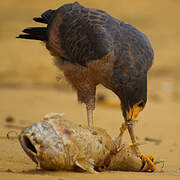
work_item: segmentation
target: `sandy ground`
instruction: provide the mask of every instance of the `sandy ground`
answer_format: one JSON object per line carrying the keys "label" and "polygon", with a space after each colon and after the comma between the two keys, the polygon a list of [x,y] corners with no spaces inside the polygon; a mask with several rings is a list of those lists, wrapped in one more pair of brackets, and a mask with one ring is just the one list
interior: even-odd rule
{"label": "sandy ground", "polygon": [[[142,151],[146,154],[153,154],[156,158],[165,160],[164,169],[162,164],[157,167],[157,171],[153,173],[112,172],[105,172],[94,175],[86,173],[68,172],[63,171],[61,172],[53,172],[41,170],[36,170],[36,166],[25,154],[19,144],[18,139],[7,139],[6,134],[12,130],[18,133],[20,132],[22,128],[40,120],[46,112],[65,112],[64,118],[82,124],[86,124],[86,113],[83,105],[78,105],[77,103],[75,94],[70,91],[69,92],[52,90],[24,89],[0,89],[0,96],[1,102],[4,102],[1,107],[0,114],[0,155],[0,174],[3,179],[25,178],[34,179],[42,179],[51,177],[55,179],[115,179],[119,178],[128,179],[151,179],[156,177],[158,179],[179,179],[180,173],[180,142],[179,138],[180,134],[179,130],[180,126],[180,122],[178,118],[179,110],[179,102],[173,102],[168,100],[156,103],[152,101],[148,103],[145,111],[140,116],[136,129],[137,135],[142,143],[146,137],[150,138],[160,140],[159,144],[151,142],[141,147]],[[103,105],[97,104],[94,121],[96,126],[105,128],[112,136],[118,134],[118,128],[123,121],[119,108],[111,107],[104,107]],[[108,100],[113,102],[114,104],[118,104],[118,102],[111,93],[100,88],[99,91],[106,93]],[[8,123],[5,119],[9,116],[14,117],[14,121]],[[125,140],[129,140],[127,132],[126,134]],[[10,137],[17,136],[10,132]]]}
{"label": "sandy ground", "polygon": [[[147,34],[155,50],[155,62],[149,74],[148,89],[148,102],[144,111],[140,114],[138,123],[136,127],[136,133],[141,143],[147,138],[158,140],[160,144],[157,144],[153,141],[141,147],[143,154],[153,154],[156,158],[165,160],[164,167],[162,164],[157,166],[157,170],[153,173],[141,173],[110,171],[92,175],[87,173],[69,172],[64,171],[58,172],[39,170],[36,169],[36,165],[26,156],[19,144],[18,140],[14,138],[7,139],[7,133],[13,131],[10,135],[16,137],[13,132],[19,133],[25,127],[40,120],[46,113],[53,112],[65,112],[64,118],[82,124],[86,124],[86,113],[84,105],[78,105],[76,98],[76,94],[72,91],[63,78],[57,83],[56,76],[61,76],[52,62],[52,58],[41,44],[34,41],[18,40],[14,38],[24,27],[36,25],[31,21],[32,17],[39,16],[45,9],[56,8],[63,4],[72,1],[51,1],[41,0],[37,1],[9,0],[0,2],[0,47],[1,51],[0,56],[0,179],[4,180],[17,179],[55,179],[59,180],[72,179],[106,179],[129,179],[137,180],[156,179],[171,179],[175,180],[180,178],[180,123],[179,119],[180,101],[180,56],[179,52],[180,42],[180,25],[178,19],[180,15],[180,2],[177,0],[154,0],[148,1],[142,0],[136,1],[128,0],[112,1],[104,0],[100,1],[90,0],[80,2],[89,7],[93,7],[103,9],[110,13],[114,16],[124,20],[134,25]],[[94,116],[95,125],[104,128],[112,136],[118,135],[118,129],[123,121],[118,100],[111,92],[99,86],[98,92],[105,94],[111,105],[105,106],[97,104]],[[13,117],[13,121],[7,122],[7,116]],[[130,142],[127,132],[124,139]]]}

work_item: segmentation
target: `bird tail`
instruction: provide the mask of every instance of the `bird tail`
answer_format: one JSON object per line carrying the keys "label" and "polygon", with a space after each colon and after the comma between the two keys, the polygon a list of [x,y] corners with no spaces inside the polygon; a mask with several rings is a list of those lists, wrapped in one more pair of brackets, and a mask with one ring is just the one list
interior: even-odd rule
{"label": "bird tail", "polygon": [[[47,31],[47,27],[28,27],[21,31],[26,34],[19,34],[16,38],[28,39],[35,40],[46,41],[48,40]],[[54,12],[56,11],[52,10],[48,10],[44,12],[41,16],[42,17],[36,17],[32,19],[36,22],[47,24],[48,24],[54,15],[55,14]]]}

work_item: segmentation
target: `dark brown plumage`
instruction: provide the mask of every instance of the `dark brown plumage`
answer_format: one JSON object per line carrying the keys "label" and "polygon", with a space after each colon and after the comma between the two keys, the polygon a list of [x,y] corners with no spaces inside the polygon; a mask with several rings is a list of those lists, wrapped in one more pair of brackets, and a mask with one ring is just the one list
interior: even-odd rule
{"label": "dark brown plumage", "polygon": [[153,62],[153,50],[149,41],[145,35],[132,26],[111,16],[105,12],[101,10],[83,7],[78,3],[76,2],[72,4],[67,4],[62,6],[56,10],[48,10],[40,16],[42,17],[34,18],[34,21],[47,24],[47,27],[38,27],[28,28],[23,30],[24,34],[19,35],[18,38],[32,39],[44,41],[48,50],[55,58],[55,64],[63,71],[66,78],[77,92],[78,98],[79,101],[86,104],[88,116],[88,125],[91,126],[93,122],[92,113],[95,107],[95,99],[96,87],[99,83],[111,90],[120,98],[123,115],[128,126],[131,137],[133,143],[135,143],[135,139],[133,131],[133,127],[131,124],[138,114],[145,106],[147,99],[147,73]]}

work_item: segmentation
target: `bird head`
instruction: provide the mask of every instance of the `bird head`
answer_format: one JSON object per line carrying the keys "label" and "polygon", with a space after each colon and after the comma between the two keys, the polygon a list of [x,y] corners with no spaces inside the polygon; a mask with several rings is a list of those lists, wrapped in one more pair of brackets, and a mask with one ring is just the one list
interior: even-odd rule
{"label": "bird head", "polygon": [[120,95],[121,105],[123,113],[123,115],[126,121],[135,120],[140,112],[143,110],[146,104],[147,100],[147,79],[146,75],[144,75],[136,79],[134,79],[132,83],[128,83],[128,86],[124,87],[120,90]]}
{"label": "bird head", "polygon": [[126,119],[127,121],[134,120],[136,119],[139,113],[140,112],[144,109],[145,105],[145,104],[144,100],[140,100],[139,102],[135,104],[131,107],[130,106],[127,112],[126,110]]}

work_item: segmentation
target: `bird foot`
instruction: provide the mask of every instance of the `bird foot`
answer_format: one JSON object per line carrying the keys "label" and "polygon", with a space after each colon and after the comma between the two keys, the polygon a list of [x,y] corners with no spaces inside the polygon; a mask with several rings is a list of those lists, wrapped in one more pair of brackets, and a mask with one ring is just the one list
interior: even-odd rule
{"label": "bird foot", "polygon": [[139,157],[141,158],[145,165],[144,165],[145,167],[147,163],[147,166],[150,168],[148,168],[151,172],[155,171],[156,168],[154,160],[154,156],[152,155],[147,155],[147,156],[140,154]]}
{"label": "bird foot", "polygon": [[137,155],[143,162],[143,164],[144,164],[142,169],[144,169],[144,167],[148,167],[147,169],[151,171],[152,172],[156,170],[156,166],[155,165],[156,163],[154,161],[154,156],[152,155],[146,155],[146,156],[144,155],[140,152],[138,147],[136,146],[142,145],[137,143],[135,144],[131,144],[129,145],[133,148],[134,146],[134,149]]}
{"label": "bird foot", "polygon": [[134,124],[138,121],[134,119],[129,119],[131,120],[126,120],[126,122],[125,123],[128,129],[131,139],[131,140],[133,144],[130,144],[130,145],[134,151],[136,153],[137,157],[141,158],[141,159],[143,162],[143,166],[141,170],[143,171],[145,167],[152,172],[155,171],[156,168],[154,160],[154,157],[150,155],[148,156],[143,155],[140,151],[138,146],[143,144],[145,143],[137,143],[134,132]]}

